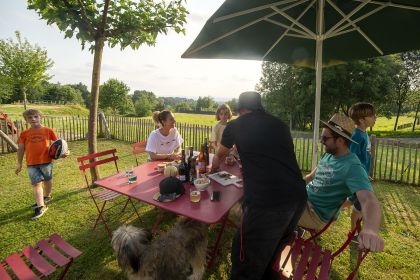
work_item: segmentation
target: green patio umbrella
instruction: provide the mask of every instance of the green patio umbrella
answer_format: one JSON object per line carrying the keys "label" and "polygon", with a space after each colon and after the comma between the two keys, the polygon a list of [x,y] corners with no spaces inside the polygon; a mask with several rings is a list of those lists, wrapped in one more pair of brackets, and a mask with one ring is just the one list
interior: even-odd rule
{"label": "green patio umbrella", "polygon": [[316,166],[319,131],[320,102],[321,92],[322,67],[344,63],[351,60],[361,59],[406,51],[420,49],[420,0],[397,0],[393,1],[377,0],[284,0],[280,1],[270,0],[226,0],[222,5],[208,20],[198,36],[181,57],[186,58],[239,59],[274,61],[315,68],[316,72],[316,88],[312,167]]}

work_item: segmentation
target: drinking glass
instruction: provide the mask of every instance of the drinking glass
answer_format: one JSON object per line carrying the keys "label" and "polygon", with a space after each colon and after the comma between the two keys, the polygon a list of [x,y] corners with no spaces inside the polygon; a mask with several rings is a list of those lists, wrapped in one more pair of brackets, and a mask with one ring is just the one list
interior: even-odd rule
{"label": "drinking glass", "polygon": [[133,175],[129,175],[128,178],[128,183],[131,184],[137,182],[137,176]]}
{"label": "drinking glass", "polygon": [[200,191],[196,190],[191,190],[190,193],[190,201],[193,202],[199,202],[201,198],[201,194]]}

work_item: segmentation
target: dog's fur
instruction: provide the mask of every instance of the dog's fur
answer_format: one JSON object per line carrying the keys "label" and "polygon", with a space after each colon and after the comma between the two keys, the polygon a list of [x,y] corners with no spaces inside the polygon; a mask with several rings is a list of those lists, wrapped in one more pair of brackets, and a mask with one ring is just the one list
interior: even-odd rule
{"label": "dog's fur", "polygon": [[208,225],[190,219],[182,218],[173,229],[151,241],[151,234],[146,230],[128,225],[124,225],[120,227],[113,233],[112,242],[112,246],[116,254],[119,266],[127,273],[128,279],[132,280],[136,279],[153,280],[169,279],[174,280],[197,280],[202,279],[205,270],[208,239]]}

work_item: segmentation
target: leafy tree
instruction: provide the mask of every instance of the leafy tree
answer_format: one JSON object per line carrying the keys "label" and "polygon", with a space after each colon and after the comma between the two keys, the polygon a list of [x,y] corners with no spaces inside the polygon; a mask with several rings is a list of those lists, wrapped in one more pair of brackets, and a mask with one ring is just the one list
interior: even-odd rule
{"label": "leafy tree", "polygon": [[68,85],[75,89],[79,90],[81,93],[85,106],[89,108],[90,106],[90,97],[91,99],[90,93],[86,85],[85,85],[80,82],[81,83],[76,84]]}
{"label": "leafy tree", "polygon": [[224,103],[228,104],[231,109],[233,114],[235,114],[237,110],[237,104],[238,100],[235,98],[234,98]]}
{"label": "leafy tree", "polygon": [[420,107],[420,93],[419,95],[420,87],[420,50],[415,51],[407,52],[401,54],[401,58],[403,62],[409,78],[411,91],[409,95],[408,101],[416,108],[415,115],[413,123],[412,131],[414,131],[417,122],[418,114]]}
{"label": "leafy tree", "polygon": [[214,110],[217,105],[213,97],[208,96],[206,97],[202,97],[200,96],[197,101],[196,104],[196,111],[201,111]]}
{"label": "leafy tree", "polygon": [[135,109],[136,115],[140,117],[150,116],[152,113],[153,107],[154,109],[153,105],[147,97],[146,95],[140,95],[135,99],[137,99],[134,105]]}
{"label": "leafy tree", "polygon": [[[183,25],[186,21],[187,12],[183,4],[183,0],[174,0],[168,3],[151,0],[140,0],[136,1],[128,0],[121,1],[99,0],[86,0],[82,1],[66,0],[61,1],[51,0],[28,0],[28,8],[36,11],[49,24],[55,23],[61,31],[65,32],[65,37],[76,37],[81,43],[83,49],[87,43],[91,45],[89,49],[94,53],[91,94],[91,104],[89,118],[88,139],[89,153],[94,153],[97,149],[96,132],[100,77],[103,48],[107,41],[110,48],[119,45],[123,49],[129,46],[133,49],[138,49],[142,44],[155,45],[158,34],[162,33],[166,34],[170,28],[179,33],[184,33]],[[98,176],[98,169],[91,169],[92,180],[96,180]]]}
{"label": "leafy tree", "polygon": [[130,88],[123,82],[116,79],[110,79],[102,85],[100,87],[99,108],[106,110],[110,110],[114,114],[128,114],[134,112],[134,107],[131,99],[128,95]]}
{"label": "leafy tree", "polygon": [[80,91],[68,85],[52,84],[50,84],[47,89],[45,94],[42,98],[47,101],[52,101],[62,103],[74,103],[83,104],[83,99]]}
{"label": "leafy tree", "polygon": [[52,60],[47,57],[47,52],[36,45],[31,45],[26,39],[22,39],[19,32],[15,31],[16,42],[11,39],[4,40],[0,40],[0,75],[2,78],[2,82],[7,83],[13,87],[16,93],[21,93],[22,95],[15,99],[23,98],[24,102],[24,107],[26,111],[27,90],[34,87],[43,81],[49,80],[51,77],[46,72],[51,68],[53,64]]}
{"label": "leafy tree", "polygon": [[178,103],[174,106],[174,107],[177,113],[178,112],[191,112],[192,110],[191,104],[185,101],[182,102]]}
{"label": "leafy tree", "polygon": [[13,87],[8,81],[6,77],[2,76],[0,76],[0,104],[6,103],[10,101],[10,97],[12,96],[13,92]]}
{"label": "leafy tree", "polygon": [[[371,102],[381,111],[385,111],[384,106],[387,102],[387,98],[393,91],[395,82],[392,78],[401,65],[391,57],[381,57],[360,61],[356,61],[324,69],[323,74],[321,104],[321,119],[327,119],[332,114],[339,111],[347,113],[348,109],[353,103],[362,101]],[[264,62],[262,68],[262,76],[257,88],[263,95],[263,100],[267,110],[285,120],[289,121],[293,128],[304,129],[312,124],[314,107],[315,79],[315,70],[268,62]]]}

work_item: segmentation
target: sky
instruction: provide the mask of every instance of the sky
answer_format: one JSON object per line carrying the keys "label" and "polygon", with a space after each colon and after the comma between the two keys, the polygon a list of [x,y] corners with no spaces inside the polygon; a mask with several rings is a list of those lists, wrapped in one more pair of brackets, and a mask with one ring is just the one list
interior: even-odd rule
{"label": "sky", "polygon": [[[224,0],[188,0],[186,6],[190,14],[187,18],[186,35],[170,32],[166,35],[160,35],[154,47],[142,46],[137,50],[133,50],[129,47],[121,51],[118,45],[113,48],[105,47],[103,54],[101,73],[101,84],[111,78],[118,79],[128,85],[131,93],[135,90],[146,90],[154,92],[156,96],[188,97],[196,99],[200,96],[211,96],[218,100],[227,100],[238,97],[242,91],[254,90],[261,76],[261,62],[257,61],[194,59],[181,59],[181,55],[190,45],[198,34],[208,18],[214,13]],[[26,9],[26,0],[0,0],[0,39],[15,38],[14,31],[19,31],[22,37],[27,39],[32,45],[36,44],[47,51],[49,57],[55,62],[49,73],[54,77],[49,81],[54,83],[69,84],[82,82],[90,88],[93,56],[86,48],[82,51],[80,42],[74,38],[64,38],[64,34],[54,25],[47,25],[46,21],[41,19],[35,11]]]}

